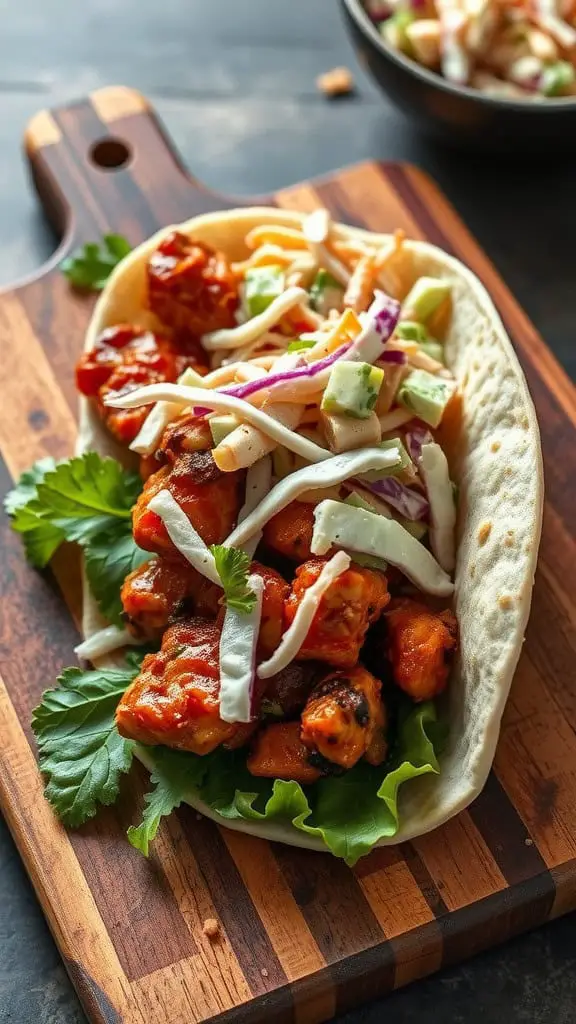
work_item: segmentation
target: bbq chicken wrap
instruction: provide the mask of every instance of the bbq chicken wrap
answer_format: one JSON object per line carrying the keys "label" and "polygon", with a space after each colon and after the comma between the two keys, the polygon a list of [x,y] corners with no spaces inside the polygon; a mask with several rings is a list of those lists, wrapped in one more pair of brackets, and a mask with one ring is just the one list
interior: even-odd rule
{"label": "bbq chicken wrap", "polygon": [[[84,641],[77,650],[94,667],[68,670],[36,711],[34,721],[49,798],[68,824],[76,824],[116,797],[119,777],[135,755],[151,770],[153,787],[141,823],[129,831],[131,842],[146,852],[162,816],[184,801],[221,824],[273,840],[331,852],[353,863],[375,845],[400,842],[434,829],[468,805],[481,791],[492,763],[503,710],[524,638],[539,542],[543,488],[538,426],[524,377],[499,317],[484,287],[461,263],[433,246],[396,235],[377,235],[333,223],[325,209],[305,216],[275,209],[247,208],[206,215],[161,232],[123,258],[107,281],[93,315],[76,373],[81,405],[78,451],[71,463],[38,465],[14,493],[9,511],[35,564],[44,564],[63,539],[84,547]],[[81,743],[78,707],[96,724],[72,764],[69,744]],[[88,802],[81,794],[88,763],[93,783]]]}

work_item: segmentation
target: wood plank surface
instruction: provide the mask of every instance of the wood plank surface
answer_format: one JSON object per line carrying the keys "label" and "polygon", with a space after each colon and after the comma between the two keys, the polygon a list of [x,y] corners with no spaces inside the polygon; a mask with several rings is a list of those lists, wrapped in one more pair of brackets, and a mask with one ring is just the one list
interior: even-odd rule
{"label": "wood plank surface", "polygon": [[[527,639],[505,718],[493,775],[475,805],[438,831],[397,849],[375,851],[352,871],[329,856],[263,842],[221,829],[185,807],[163,826],[149,862],[127,844],[123,835],[142,798],[143,778],[137,773],[126,786],[122,801],[74,834],[65,834],[42,799],[29,730],[30,710],[61,667],[73,661],[79,583],[66,558],[41,577],[25,564],[19,542],[1,520],[0,567],[9,599],[0,603],[1,722],[6,739],[0,751],[0,799],[85,1010],[94,1022],[299,1022],[313,1024],[576,907],[576,739],[576,633],[573,608],[575,553],[573,526],[576,415],[572,386],[444,198],[424,175],[408,166],[361,164],[321,181],[281,191],[267,201],[305,211],[323,203],[342,221],[377,230],[404,229],[457,255],[475,270],[492,293],[523,363],[539,414],[547,473],[547,498],[542,549]],[[231,204],[188,179],[146,101],[128,89],[102,90],[86,102],[37,116],[26,134],[26,148],[42,203],[70,247],[111,230],[123,232],[134,245],[160,225]],[[73,366],[92,303],[70,293],[54,262],[37,278],[0,296],[0,343],[14,382],[0,405],[0,482],[4,492],[18,473],[38,456],[69,454],[74,438]],[[90,154],[110,135],[124,143],[128,158],[121,170],[102,169]],[[221,938],[212,944],[203,933],[202,922],[213,915],[222,922]]]}

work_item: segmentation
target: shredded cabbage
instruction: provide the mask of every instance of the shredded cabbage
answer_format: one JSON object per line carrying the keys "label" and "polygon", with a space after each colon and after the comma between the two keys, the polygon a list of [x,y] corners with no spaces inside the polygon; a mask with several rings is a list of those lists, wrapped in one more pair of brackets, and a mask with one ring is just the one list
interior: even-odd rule
{"label": "shredded cabbage", "polygon": [[262,604],[264,584],[262,578],[256,575],[250,575],[248,582],[250,588],[256,596],[256,601],[250,612],[246,613],[231,607],[227,607],[222,628],[219,649],[220,686],[220,718],[226,722],[250,722],[256,651],[262,612]]}

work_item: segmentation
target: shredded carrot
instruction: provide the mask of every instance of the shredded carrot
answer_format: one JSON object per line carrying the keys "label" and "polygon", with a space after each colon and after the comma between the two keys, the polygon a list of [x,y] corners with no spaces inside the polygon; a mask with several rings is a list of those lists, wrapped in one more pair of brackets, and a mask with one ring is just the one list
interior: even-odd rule
{"label": "shredded carrot", "polygon": [[401,229],[397,229],[394,233],[392,241],[382,246],[375,255],[374,260],[376,269],[379,271],[395,256],[399,253],[403,246],[405,239],[405,232]]}
{"label": "shredded carrot", "polygon": [[312,361],[330,353],[347,341],[352,340],[361,332],[362,325],[356,313],[351,309],[346,309],[338,321],[326,335],[308,354],[308,358]]}
{"label": "shredded carrot", "polygon": [[254,267],[273,265],[289,266],[292,262],[294,258],[294,253],[286,250],[277,245],[269,244],[263,244],[256,249],[247,259],[239,262],[232,263],[231,268],[236,277],[241,278],[245,275],[246,271]]}
{"label": "shredded carrot", "polygon": [[366,310],[373,297],[376,274],[375,260],[373,256],[365,255],[358,260],[344,294],[343,301],[344,306],[353,310],[358,313]]}
{"label": "shredded carrot", "polygon": [[306,250],[308,245],[301,231],[291,228],[278,225],[258,225],[251,230],[245,237],[245,242],[249,249],[256,249],[260,246],[265,244],[274,245],[285,249],[296,250]]}
{"label": "shredded carrot", "polygon": [[352,269],[353,269],[357,261],[362,257],[370,254],[372,250],[364,243],[350,240],[344,241],[335,241],[331,243],[330,248],[334,254]]}

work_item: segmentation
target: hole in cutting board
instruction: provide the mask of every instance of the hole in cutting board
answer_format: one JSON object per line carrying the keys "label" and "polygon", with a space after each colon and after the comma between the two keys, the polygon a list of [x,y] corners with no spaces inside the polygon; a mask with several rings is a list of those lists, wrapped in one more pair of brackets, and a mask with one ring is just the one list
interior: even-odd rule
{"label": "hole in cutting board", "polygon": [[109,137],[96,142],[92,147],[90,151],[90,157],[93,163],[100,168],[107,170],[117,170],[123,168],[130,160],[132,153],[130,147],[120,139]]}

